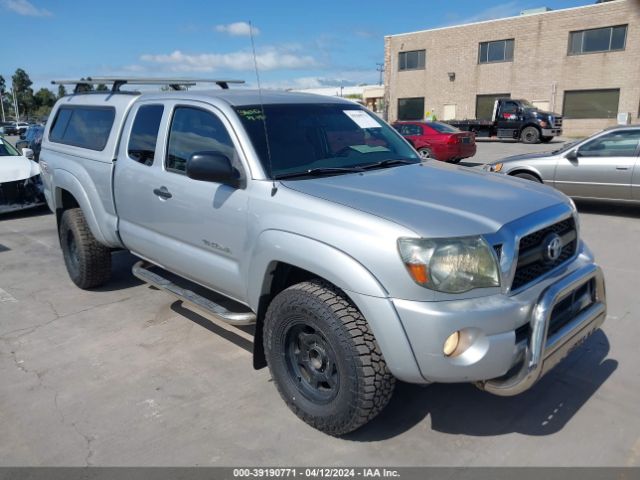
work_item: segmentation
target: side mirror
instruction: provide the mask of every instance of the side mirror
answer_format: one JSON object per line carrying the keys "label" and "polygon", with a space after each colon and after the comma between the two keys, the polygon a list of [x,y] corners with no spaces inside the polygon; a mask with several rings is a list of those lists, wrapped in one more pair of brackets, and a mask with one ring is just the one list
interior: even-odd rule
{"label": "side mirror", "polygon": [[577,150],[570,150],[565,156],[566,159],[570,161],[575,161],[577,160],[579,156]]}
{"label": "side mirror", "polygon": [[22,148],[22,155],[27,158],[31,160],[35,159],[34,158],[34,153],[32,149],[26,148]]}
{"label": "side mirror", "polygon": [[232,165],[230,159],[221,153],[209,151],[194,153],[187,162],[186,167],[186,174],[191,179],[225,184],[234,188],[239,188],[241,184],[239,173]]}

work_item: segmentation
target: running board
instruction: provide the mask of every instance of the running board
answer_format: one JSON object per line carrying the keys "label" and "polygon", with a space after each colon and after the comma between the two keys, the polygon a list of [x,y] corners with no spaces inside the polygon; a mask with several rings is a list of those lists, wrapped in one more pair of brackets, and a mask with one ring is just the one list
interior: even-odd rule
{"label": "running board", "polygon": [[213,301],[190,290],[181,287],[160,275],[150,270],[154,266],[144,261],[138,261],[132,268],[133,275],[144,282],[173,295],[184,303],[188,304],[229,324],[234,325],[249,325],[255,323],[256,317],[253,312],[233,312]]}

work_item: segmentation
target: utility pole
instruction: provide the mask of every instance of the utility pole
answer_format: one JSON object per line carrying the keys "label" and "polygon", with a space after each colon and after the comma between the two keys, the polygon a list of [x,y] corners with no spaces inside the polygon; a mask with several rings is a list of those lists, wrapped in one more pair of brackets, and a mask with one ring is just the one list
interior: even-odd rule
{"label": "utility pole", "polygon": [[376,63],[376,69],[379,73],[379,85],[382,85],[383,74],[384,70],[384,63]]}
{"label": "utility pole", "polygon": [[13,87],[12,88],[11,90],[13,99],[15,114],[15,121],[18,122],[19,122],[19,113],[17,97],[16,93]]}

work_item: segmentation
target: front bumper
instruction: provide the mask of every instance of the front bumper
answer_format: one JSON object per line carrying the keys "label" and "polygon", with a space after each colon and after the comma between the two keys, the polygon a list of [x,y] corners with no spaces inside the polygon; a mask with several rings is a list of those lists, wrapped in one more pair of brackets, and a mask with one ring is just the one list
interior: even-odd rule
{"label": "front bumper", "polygon": [[[550,277],[514,295],[496,295],[472,299],[435,302],[417,302],[395,299],[394,305],[409,340],[421,374],[426,382],[475,382],[483,389],[499,395],[514,395],[525,391],[603,323],[606,313],[604,278],[601,269],[593,263],[591,253],[583,249],[576,259]],[[559,327],[554,322],[554,331],[548,330],[554,307],[589,282],[593,287],[593,298],[590,304],[573,315]],[[461,353],[448,357],[443,354],[444,340],[455,331],[460,331]]]}
{"label": "front bumper", "polygon": [[43,191],[43,186],[39,175],[27,179],[10,182],[0,183],[0,213],[7,213],[43,205],[45,202]]}
{"label": "front bumper", "polygon": [[542,128],[541,131],[542,136],[547,137],[561,136],[562,134],[562,129],[560,128]]}

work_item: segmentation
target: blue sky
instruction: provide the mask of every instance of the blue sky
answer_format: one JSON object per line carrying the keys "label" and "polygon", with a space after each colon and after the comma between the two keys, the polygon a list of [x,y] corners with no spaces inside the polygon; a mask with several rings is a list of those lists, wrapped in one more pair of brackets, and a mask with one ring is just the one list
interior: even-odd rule
{"label": "blue sky", "polygon": [[592,4],[595,0],[510,0],[506,1],[448,0],[405,0],[398,2],[371,0],[366,2],[325,0],[312,2],[302,0],[182,1],[154,0],[150,1],[122,0],[94,1],[0,0],[3,47],[0,57],[0,74],[8,80],[18,67],[28,72],[36,88],[48,85],[51,79],[105,75],[240,78],[255,86],[248,22],[252,22],[261,79],[263,87],[279,88],[378,83],[376,64],[382,62],[385,35],[516,15],[523,9],[544,6],[556,9]]}

